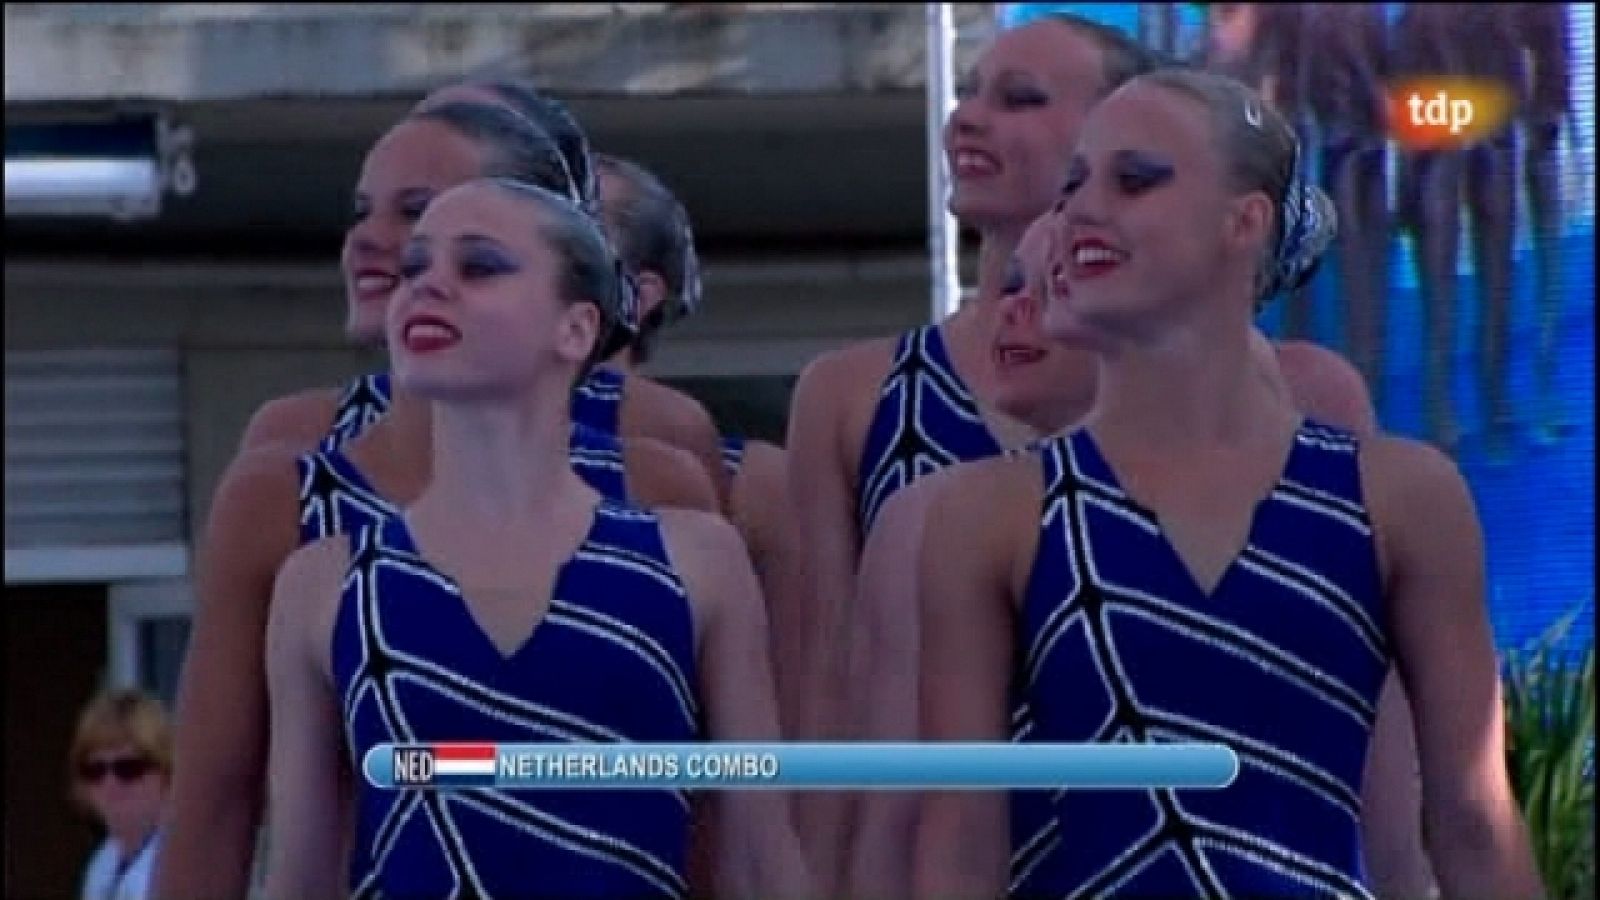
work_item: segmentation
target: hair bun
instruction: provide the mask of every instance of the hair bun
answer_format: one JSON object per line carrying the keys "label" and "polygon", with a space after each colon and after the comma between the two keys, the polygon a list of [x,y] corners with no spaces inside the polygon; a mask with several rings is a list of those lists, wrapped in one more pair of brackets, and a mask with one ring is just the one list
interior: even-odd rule
{"label": "hair bun", "polygon": [[638,331],[640,316],[637,283],[620,256],[614,255],[614,262],[618,295],[616,313],[619,326],[631,333]]}
{"label": "hair bun", "polygon": [[1296,178],[1286,193],[1282,209],[1283,229],[1264,299],[1297,290],[1310,280],[1337,231],[1337,214],[1330,198],[1319,188]]}
{"label": "hair bun", "polygon": [[674,319],[684,319],[696,313],[701,305],[702,287],[699,262],[694,239],[686,211],[680,208],[679,213],[681,220],[684,249],[682,261],[682,285]]}
{"label": "hair bun", "polygon": [[609,359],[624,348],[632,344],[638,332],[638,293],[636,284],[620,257],[613,250],[612,259],[614,274],[614,291],[611,308],[602,310],[605,327],[596,350],[596,359],[601,360]]}

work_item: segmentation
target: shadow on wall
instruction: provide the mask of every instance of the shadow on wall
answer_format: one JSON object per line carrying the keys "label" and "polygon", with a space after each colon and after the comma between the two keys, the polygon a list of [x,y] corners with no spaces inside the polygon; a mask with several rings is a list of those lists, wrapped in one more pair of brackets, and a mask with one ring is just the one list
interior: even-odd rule
{"label": "shadow on wall", "polygon": [[711,414],[720,432],[725,435],[736,435],[773,442],[780,445],[784,442],[790,398],[795,380],[794,376],[730,379],[682,379],[669,382],[673,386],[690,394],[703,403]]}

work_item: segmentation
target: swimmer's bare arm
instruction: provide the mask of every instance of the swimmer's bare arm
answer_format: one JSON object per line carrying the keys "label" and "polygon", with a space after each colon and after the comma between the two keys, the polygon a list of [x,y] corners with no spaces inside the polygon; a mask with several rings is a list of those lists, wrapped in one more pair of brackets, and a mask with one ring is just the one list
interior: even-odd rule
{"label": "swimmer's bare arm", "polygon": [[[791,520],[788,498],[788,479],[786,453],[782,448],[763,441],[749,440],[744,444],[743,457],[736,477],[731,480],[727,508],[729,521],[733,523],[749,546],[758,577],[762,577],[765,559],[784,543],[783,532]],[[769,611],[772,606],[772,598],[768,597]]]}
{"label": "swimmer's bare arm", "polygon": [[316,447],[331,426],[338,402],[338,392],[333,389],[311,389],[269,401],[258,409],[251,418],[241,439],[240,452],[271,445],[280,444],[296,452],[306,452]]}
{"label": "swimmer's bare arm", "polygon": [[[1361,788],[1363,849],[1371,881],[1381,896],[1408,898],[1428,895],[1432,886],[1421,834],[1421,803],[1413,729],[1406,694],[1392,670],[1381,692]],[[1365,436],[1377,431],[1376,414],[1364,379],[1352,364],[1335,352],[1307,341],[1283,341],[1273,345],[1257,332],[1264,359],[1269,365],[1274,355],[1282,377],[1281,383],[1300,412],[1321,422]]]}
{"label": "swimmer's bare arm", "polygon": [[[1408,701],[1397,674],[1391,671],[1381,692],[1361,788],[1363,849],[1371,881],[1380,896],[1402,898],[1427,896],[1433,888],[1422,837],[1421,800],[1416,747]],[[1296,406],[1306,415],[1324,423],[1364,436],[1377,432],[1376,415],[1365,380],[1351,362],[1331,350],[1307,341],[1287,341],[1277,344],[1277,355]]]}
{"label": "swimmer's bare arm", "polygon": [[627,483],[633,499],[645,508],[670,507],[715,512],[719,510],[718,499],[711,480],[694,456],[682,449],[651,438],[622,440]]}
{"label": "swimmer's bare arm", "polygon": [[1531,898],[1542,896],[1542,889],[1506,769],[1500,682],[1485,601],[1483,537],[1471,497],[1459,472],[1443,454],[1418,442],[1378,437],[1363,444],[1362,466],[1385,573],[1388,616],[1398,667],[1415,719],[1422,774],[1425,838],[1442,892],[1448,897]]}
{"label": "swimmer's bare arm", "polygon": [[849,442],[845,426],[848,411],[842,399],[860,388],[859,365],[852,357],[860,348],[852,348],[814,360],[801,374],[794,390],[787,442],[790,458],[788,477],[807,591],[802,600],[810,606],[807,627],[793,635],[779,635],[795,662],[784,667],[797,672],[806,685],[800,700],[804,708],[785,712],[785,720],[795,722],[797,740],[829,739],[839,725],[837,704],[842,700],[844,656],[839,642],[855,587],[854,582],[862,536],[858,529]]}
{"label": "swimmer's bare arm", "polygon": [[[849,637],[852,643],[849,682],[858,701],[851,710],[849,738],[870,741],[914,741],[918,739],[917,681],[919,677],[918,560],[929,503],[951,474],[962,470],[958,465],[927,476],[894,495],[884,506],[864,548],[857,580],[858,585]],[[845,895],[855,897],[901,897],[910,895],[910,867],[920,795],[911,792],[887,791],[856,794]]]}
{"label": "swimmer's bare arm", "polygon": [[239,898],[247,892],[265,784],[268,716],[263,648],[275,573],[298,543],[297,481],[291,452],[278,447],[266,447],[239,455],[225,472],[213,498],[207,528],[200,544],[196,578],[197,608],[178,692],[174,755],[183,762],[175,768],[166,829],[154,876],[154,895],[165,898]]}
{"label": "swimmer's bare arm", "polygon": [[[1378,697],[1378,711],[1362,777],[1362,849],[1368,873],[1380,897],[1425,897],[1432,889],[1432,877],[1427,870],[1427,853],[1422,846],[1422,798],[1410,706],[1398,676],[1391,670]],[[1378,417],[1362,374],[1342,356],[1309,341],[1283,341],[1277,344],[1277,361],[1294,405],[1315,420],[1365,437],[1378,431]]]}
{"label": "swimmer's bare arm", "polygon": [[693,398],[676,390],[642,377],[630,377],[624,381],[624,397],[619,412],[619,429],[624,437],[648,437],[663,441],[689,453],[701,467],[716,490],[719,503],[725,498],[727,490],[726,478],[721,458],[719,434],[708,412]]}
{"label": "swimmer's bare arm", "polygon": [[271,712],[269,800],[271,810],[266,895],[269,899],[335,898],[343,895],[342,880],[348,836],[346,827],[351,798],[347,767],[342,763],[340,713],[333,691],[327,655],[332,616],[348,560],[348,540],[338,535],[296,551],[285,564],[276,582],[267,636],[267,672]]}
{"label": "swimmer's bare arm", "polygon": [[803,687],[792,654],[785,652],[785,637],[806,626],[809,614],[801,556],[789,493],[786,450],[762,441],[747,441],[744,459],[730,493],[730,519],[747,543],[766,602],[774,675],[783,734],[791,735],[796,723],[786,717],[797,708]]}
{"label": "swimmer's bare arm", "polygon": [[[780,739],[763,601],[741,539],[725,520],[703,513],[664,509],[660,514],[668,552],[693,603],[698,650],[700,694],[703,698],[710,740],[727,742],[768,742]],[[755,898],[805,898],[815,895],[793,826],[787,792],[769,790],[716,793],[714,821],[719,829],[715,842],[719,850],[718,890],[720,895]]]}
{"label": "swimmer's bare arm", "polygon": [[[1027,504],[1004,465],[1014,460],[974,462],[971,471],[948,485],[930,503],[919,560],[921,634],[919,704],[923,741],[1007,741],[1010,736],[1007,686],[1011,670],[1018,554],[1024,550],[1031,561],[1031,544],[1011,509],[1037,510],[1037,504]],[[923,795],[913,866],[913,896],[992,898],[1004,896],[1008,885],[1009,829],[1006,795],[1002,792],[929,792]]]}
{"label": "swimmer's bare arm", "polygon": [[1429,867],[1422,829],[1422,804],[1413,718],[1399,676],[1391,669],[1380,694],[1361,789],[1362,848],[1371,886],[1378,897],[1405,900],[1433,896],[1436,884]]}

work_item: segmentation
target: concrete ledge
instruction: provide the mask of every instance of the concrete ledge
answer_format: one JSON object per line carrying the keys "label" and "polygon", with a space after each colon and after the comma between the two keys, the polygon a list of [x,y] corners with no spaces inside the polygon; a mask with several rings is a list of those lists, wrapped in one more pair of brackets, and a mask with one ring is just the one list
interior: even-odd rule
{"label": "concrete ledge", "polygon": [[[307,4],[7,4],[5,11],[5,97],[7,105],[127,99],[185,101],[273,97],[381,97],[410,94],[467,74],[509,71],[532,77],[552,91],[565,94],[818,93],[919,89],[923,86],[924,10],[923,4],[785,4],[724,7],[712,4]],[[961,46],[970,46],[993,27],[992,4],[956,4]]]}
{"label": "concrete ledge", "polygon": [[44,583],[96,583],[135,580],[181,578],[187,574],[189,566],[189,549],[182,542],[156,544],[5,547],[4,574],[6,584]]}

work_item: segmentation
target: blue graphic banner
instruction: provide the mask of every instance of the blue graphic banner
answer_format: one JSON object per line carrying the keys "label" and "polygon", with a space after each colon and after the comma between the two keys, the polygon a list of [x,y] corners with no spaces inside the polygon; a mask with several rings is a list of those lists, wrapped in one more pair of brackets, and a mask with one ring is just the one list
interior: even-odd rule
{"label": "blue graphic banner", "polygon": [[362,768],[368,781],[379,788],[608,789],[675,789],[718,790],[768,788],[799,790],[869,790],[1140,789],[1144,788],[1217,789],[1231,785],[1240,767],[1235,753],[1225,745],[1197,743],[1135,744],[895,743],[871,744],[712,743],[708,744],[481,744],[377,745],[366,754]]}

